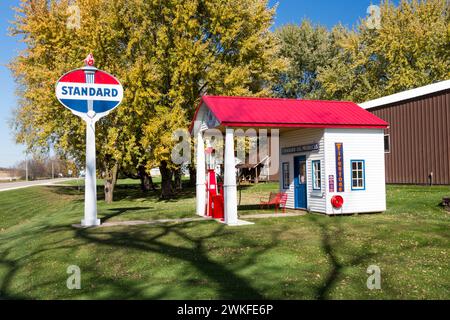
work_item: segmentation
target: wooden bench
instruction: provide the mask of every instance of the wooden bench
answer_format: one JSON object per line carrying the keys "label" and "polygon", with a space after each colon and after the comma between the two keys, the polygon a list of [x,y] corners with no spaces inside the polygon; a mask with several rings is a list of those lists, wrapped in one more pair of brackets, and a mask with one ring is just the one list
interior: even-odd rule
{"label": "wooden bench", "polygon": [[269,196],[269,200],[267,201],[266,201],[261,198],[260,201],[260,206],[261,210],[264,206],[267,206],[268,208],[272,205],[276,206],[275,207],[275,211],[277,214],[279,206],[283,209],[283,213],[285,213],[286,207],[287,197],[288,197],[287,193],[280,192],[278,193],[271,192]]}

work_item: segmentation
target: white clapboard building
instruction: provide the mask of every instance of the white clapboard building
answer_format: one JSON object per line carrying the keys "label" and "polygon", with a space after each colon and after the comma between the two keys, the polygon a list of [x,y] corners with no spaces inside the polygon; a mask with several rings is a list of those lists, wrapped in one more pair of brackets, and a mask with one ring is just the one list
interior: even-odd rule
{"label": "white clapboard building", "polygon": [[[204,158],[205,132],[211,129],[222,132],[224,136],[224,174],[225,222],[229,224],[240,224],[237,218],[235,152],[235,132],[243,130],[254,129],[260,134],[270,136],[271,162],[279,162],[271,170],[279,170],[280,192],[288,193],[286,208],[307,210],[327,214],[343,214],[381,212],[386,210],[385,170],[384,161],[384,130],[389,124],[352,102],[321,101],[263,98],[204,96],[199,104],[190,128],[197,142],[197,214],[204,215],[205,199],[205,162]],[[278,137],[279,143],[275,143]]]}

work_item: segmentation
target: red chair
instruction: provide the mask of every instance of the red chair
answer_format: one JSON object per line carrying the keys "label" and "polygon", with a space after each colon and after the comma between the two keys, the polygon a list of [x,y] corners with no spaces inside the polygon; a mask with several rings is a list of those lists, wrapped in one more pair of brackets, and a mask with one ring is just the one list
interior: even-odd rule
{"label": "red chair", "polygon": [[[281,193],[280,203],[280,207],[283,209],[283,213],[286,213],[286,205],[288,197],[288,194],[286,193]],[[276,212],[278,212],[278,206],[276,206]]]}
{"label": "red chair", "polygon": [[283,210],[284,214],[286,209],[286,204],[288,196],[287,193],[279,192],[280,193],[275,193],[271,192],[268,201],[263,201],[261,197],[260,202],[260,206],[261,210],[264,206],[270,207],[272,205],[276,206],[275,207],[275,212],[278,213],[278,209],[280,206]]}

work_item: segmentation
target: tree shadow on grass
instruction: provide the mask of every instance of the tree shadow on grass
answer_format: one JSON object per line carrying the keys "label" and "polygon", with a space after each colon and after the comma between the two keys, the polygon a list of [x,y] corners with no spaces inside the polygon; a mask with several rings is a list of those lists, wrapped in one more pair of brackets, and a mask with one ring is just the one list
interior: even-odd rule
{"label": "tree shadow on grass", "polygon": [[6,300],[23,299],[23,297],[19,295],[10,293],[9,288],[14,277],[19,268],[17,260],[8,259],[7,257],[10,252],[10,248],[0,253],[0,266],[7,269],[6,270],[5,274],[2,276],[0,284],[0,300]]}
{"label": "tree shadow on grass", "polygon": [[[371,251],[371,247],[370,243],[372,239],[367,239],[360,247],[358,251],[353,252],[351,259],[347,260],[341,259],[339,257],[338,251],[346,245],[348,245],[343,238],[343,231],[339,219],[343,217],[328,217],[315,214],[311,214],[306,217],[318,226],[320,234],[321,244],[322,249],[326,255],[331,268],[321,285],[318,286],[316,290],[316,298],[320,300],[325,300],[333,298],[330,295],[332,290],[341,279],[345,268],[360,266],[364,262],[369,262],[370,259],[375,257],[375,254]],[[335,220],[330,223],[324,222],[324,219],[329,220]]]}
{"label": "tree shadow on grass", "polygon": [[[21,256],[12,255],[13,248],[2,248],[0,255],[0,266],[5,269],[0,280],[0,299],[47,298],[43,296],[32,296],[38,285],[40,292],[46,292],[48,288],[57,286],[64,289],[52,292],[54,298],[77,298],[80,293],[84,296],[127,299],[163,299],[171,295],[171,289],[177,282],[187,289],[181,295],[189,295],[189,291],[196,292],[195,287],[207,282],[209,288],[214,290],[214,297],[225,299],[263,299],[262,295],[245,276],[240,276],[239,271],[253,265],[259,256],[276,246],[278,242],[278,233],[272,233],[272,240],[259,247],[246,256],[240,257],[231,267],[219,254],[218,259],[214,259],[214,252],[211,248],[211,242],[216,242],[215,248],[221,252],[223,237],[227,237],[242,229],[230,229],[221,224],[207,229],[196,227],[211,222],[203,221],[171,224],[162,224],[152,227],[100,228],[78,229],[65,225],[42,226],[29,228],[17,234],[1,237],[2,241],[14,241],[27,242],[39,235],[41,239],[37,245]],[[194,277],[187,277],[185,271],[180,271],[171,278],[172,285],[165,282],[153,292],[148,292],[149,287],[133,277],[112,278],[99,269],[95,260],[80,261],[72,260],[80,248],[86,244],[110,248],[139,251],[143,254],[157,254],[186,263],[194,269]],[[52,252],[53,257],[55,249],[61,252],[61,259],[57,265],[64,268],[49,277],[41,278],[37,272],[34,286],[27,289],[27,296],[16,295],[17,289],[13,284],[19,273],[24,272],[32,264],[46,261],[47,252]],[[66,281],[68,276],[65,272],[66,265],[79,263],[83,273],[83,282],[90,285],[80,292],[65,290]],[[252,242],[242,243],[237,238],[236,247],[227,245],[228,250],[240,250],[241,245],[252,245]],[[127,269],[133,262],[122,265]],[[112,214],[119,214],[119,210]]]}
{"label": "tree shadow on grass", "polygon": [[[34,227],[19,234],[1,238],[2,241],[29,241],[39,233],[43,237],[52,238],[62,232],[70,232],[68,236],[55,240],[45,241],[37,248],[19,256],[12,255],[14,248],[2,248],[0,255],[0,266],[4,270],[0,278],[0,300],[39,299],[45,299],[50,297],[32,295],[35,290],[43,292],[55,287],[64,288],[63,290],[52,290],[53,298],[67,299],[72,298],[79,298],[78,294],[87,295],[92,294],[92,297],[101,296],[96,290],[99,289],[102,294],[105,290],[110,294],[102,299],[114,298],[123,299],[142,298],[141,286],[132,281],[112,278],[104,275],[96,266],[95,259],[86,264],[82,261],[72,260],[79,248],[90,243],[86,241],[73,242],[74,229],[66,225],[57,225],[53,226],[41,226],[38,233]],[[82,272],[82,290],[70,290],[65,287],[68,276],[65,269],[71,264],[79,265]],[[23,295],[15,292],[22,290],[13,285],[19,274],[32,265],[33,267],[35,285],[29,287],[25,286],[27,294]],[[49,259],[43,257],[48,253],[53,253],[61,250],[61,261],[56,264],[57,268],[50,276],[40,274],[37,268],[41,268],[40,263]],[[154,299],[163,298],[164,290],[147,298]]]}
{"label": "tree shadow on grass", "polygon": [[[239,205],[238,208],[239,211],[257,211],[260,213],[270,214],[273,213],[277,213],[275,209],[275,205],[265,206],[261,207],[261,205],[257,204],[247,204],[245,205]],[[282,213],[283,208],[279,208],[278,211],[278,213]]]}
{"label": "tree shadow on grass", "polygon": [[101,218],[100,217],[102,223],[103,223],[113,218],[121,215],[128,212],[132,211],[151,210],[155,208],[151,207],[125,207],[123,208],[118,208],[108,209],[108,210],[110,213],[102,215]]}
{"label": "tree shadow on grass", "polygon": [[80,196],[84,195],[84,188],[80,189],[76,186],[69,186],[51,185],[47,185],[49,186],[44,186],[44,188],[56,194],[66,196]]}
{"label": "tree shadow on grass", "polygon": [[262,209],[260,205],[254,204],[250,204],[248,205],[239,205],[238,208],[239,211],[252,211],[257,210],[264,211],[264,209]]}
{"label": "tree shadow on grass", "polygon": [[[157,253],[186,262],[194,268],[207,279],[214,282],[218,287],[218,296],[223,299],[261,299],[264,297],[252,285],[246,278],[240,276],[221,262],[214,261],[211,257],[206,245],[210,241],[214,241],[227,233],[223,225],[219,225],[207,235],[200,235],[192,236],[186,231],[198,223],[188,222],[188,223],[170,224],[159,225],[161,231],[153,235],[149,235],[141,229],[132,231],[111,230],[107,233],[101,232],[100,229],[80,229],[76,231],[76,236],[92,243],[120,248],[133,249],[148,253],[150,252]],[[249,257],[247,262],[239,268],[244,268],[250,264],[256,259],[255,255],[260,255],[277,244],[275,239],[271,245],[266,246]],[[170,243],[162,239],[169,235],[174,236],[179,239],[179,243]]]}
{"label": "tree shadow on grass", "polygon": [[[0,265],[6,270],[0,279],[0,300],[9,300],[28,299],[31,297],[11,292],[12,283],[15,277],[22,269],[30,265],[36,257],[45,252],[52,251],[74,249],[78,248],[79,244],[73,245],[61,245],[61,240],[56,240],[47,242],[41,246],[36,250],[28,252],[20,257],[12,258],[7,257],[13,253],[13,249],[9,248],[2,248],[0,255]],[[33,228],[24,232],[19,236],[2,237],[1,240],[18,241],[24,242],[29,241],[36,236],[36,232]],[[39,228],[41,233],[49,234],[70,230],[69,226],[54,226],[56,227],[47,226]],[[46,298],[44,297],[34,297],[37,298]],[[43,285],[41,282],[39,285]]]}
{"label": "tree shadow on grass", "polygon": [[[367,237],[362,243],[357,250],[353,251],[351,257],[346,259],[342,258],[339,253],[346,246],[353,246],[354,244],[345,239],[343,230],[339,220],[345,218],[340,216],[334,217],[327,217],[316,214],[311,214],[306,217],[316,224],[320,230],[321,247],[328,259],[331,268],[322,284],[317,287],[316,292],[316,298],[320,300],[332,299],[331,292],[341,279],[346,268],[362,266],[363,262],[367,264],[361,272],[365,272],[367,267],[375,262],[379,259],[379,253],[375,252],[372,247],[372,243],[384,236],[389,237],[389,234],[376,234],[372,237]],[[393,286],[383,286],[383,292],[387,293],[388,291],[393,295],[398,296],[400,295]],[[411,245],[402,247],[403,251],[412,249],[415,250],[426,245],[415,246]],[[396,254],[395,250],[385,246],[383,254]],[[349,217],[355,219],[358,217]],[[379,267],[383,270],[383,266]],[[364,282],[364,289],[370,290],[365,288]]]}
{"label": "tree shadow on grass", "polygon": [[[114,189],[114,202],[125,200],[134,201],[132,200],[142,199],[151,200],[157,202],[176,202],[185,199],[193,199],[196,195],[195,188],[187,187],[178,191],[174,194],[172,199],[166,200],[160,199],[160,190],[156,190],[142,191],[139,185],[129,184],[122,185],[116,185]],[[49,190],[59,195],[68,196],[79,196],[79,198],[72,201],[76,202],[84,202],[84,187],[80,188],[76,186],[44,186]],[[102,185],[97,185],[97,200],[99,201],[104,200],[104,190]]]}
{"label": "tree shadow on grass", "polygon": [[[96,286],[92,288],[84,288],[80,293],[84,296],[105,298],[136,299],[163,299],[171,296],[172,287],[177,283],[187,289],[181,295],[196,291],[195,287],[202,285],[206,279],[209,283],[208,288],[215,290],[214,297],[225,299],[261,299],[266,298],[261,288],[255,287],[251,280],[238,272],[254,266],[258,277],[258,261],[264,254],[280,245],[280,237],[286,230],[282,228],[273,231],[263,244],[258,240],[243,236],[235,239],[234,244],[223,243],[224,239],[236,233],[244,233],[245,229],[233,229],[220,225],[212,225],[209,229],[196,227],[207,221],[172,224],[163,224],[156,227],[143,227],[74,229],[66,225],[42,226],[24,231],[19,234],[2,237],[2,241],[30,241],[38,233],[44,238],[39,246],[22,256],[12,258],[13,247],[1,249],[0,256],[0,265],[4,270],[0,282],[0,299],[47,298],[42,296],[35,297],[29,293],[24,297],[12,288],[13,281],[21,269],[36,261],[41,261],[45,252],[59,250],[64,257],[59,266],[69,262],[77,264],[76,260],[72,262],[70,257],[76,257],[76,252],[81,246],[94,244],[111,249],[137,250],[143,254],[154,253],[186,263],[194,269],[196,275],[192,277],[187,276],[186,270],[180,271],[153,292],[148,292],[149,286],[143,285],[143,280],[125,277],[112,278],[99,269],[94,260],[89,260],[81,266],[83,274],[87,275],[83,282]],[[347,244],[339,218],[331,218],[314,215],[307,216],[316,226],[320,236],[320,245],[327,258],[329,270],[320,285],[314,287],[316,299],[333,299],[332,292],[343,276],[346,268],[356,267],[358,269],[365,263],[370,264],[378,258],[376,252],[371,249],[371,243],[379,234],[369,237],[348,257],[342,256],[342,248]],[[237,250],[242,247],[252,247],[247,253],[237,256],[232,266],[225,261],[214,258],[214,248],[221,250],[222,246],[226,250]],[[37,281],[36,286],[64,286],[67,278],[66,270],[60,270],[48,281]],[[61,290],[53,293],[55,298],[78,298],[78,292]],[[383,284],[383,291],[395,294],[395,288],[386,288]],[[384,253],[395,254],[394,249],[387,249]],[[128,262],[125,267],[133,266],[133,262]],[[409,246],[404,246],[401,250],[408,250]],[[28,288],[27,292],[33,292],[34,288]],[[276,277],[270,281],[278,281]],[[197,273],[202,277],[198,280]],[[360,272],[366,272],[364,267]],[[210,243],[214,243],[213,250]],[[271,284],[276,286],[278,282]]]}

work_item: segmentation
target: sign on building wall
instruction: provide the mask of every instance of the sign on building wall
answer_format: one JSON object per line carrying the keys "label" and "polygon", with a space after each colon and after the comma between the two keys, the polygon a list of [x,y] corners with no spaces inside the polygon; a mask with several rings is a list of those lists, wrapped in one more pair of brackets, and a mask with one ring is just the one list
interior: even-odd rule
{"label": "sign on building wall", "polygon": [[344,180],[344,162],[343,147],[343,143],[335,143],[336,163],[336,178],[337,192],[343,192],[345,191]]}
{"label": "sign on building wall", "polygon": [[319,144],[317,143],[313,143],[315,144],[304,145],[291,147],[283,148],[281,149],[281,153],[284,155],[288,154],[304,152],[309,151],[318,151],[319,149]]}
{"label": "sign on building wall", "polygon": [[329,192],[331,193],[335,192],[335,180],[334,175],[329,175]]}

